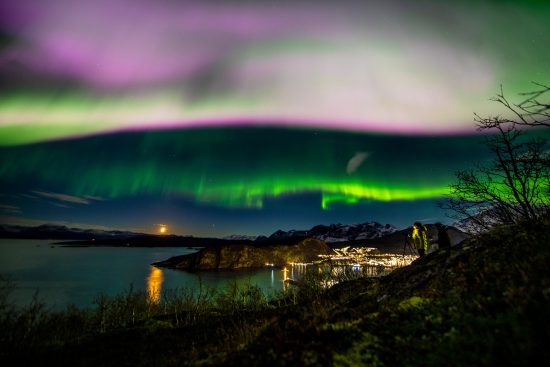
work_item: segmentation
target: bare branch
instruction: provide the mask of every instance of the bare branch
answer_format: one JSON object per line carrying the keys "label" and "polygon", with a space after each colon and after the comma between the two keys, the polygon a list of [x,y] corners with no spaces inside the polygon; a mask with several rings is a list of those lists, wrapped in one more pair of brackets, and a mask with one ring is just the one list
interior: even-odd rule
{"label": "bare branch", "polygon": [[497,116],[482,117],[474,113],[474,119],[479,130],[492,130],[496,133],[486,137],[485,144],[493,154],[493,160],[485,165],[477,164],[473,170],[456,172],[457,182],[451,185],[449,196],[442,208],[450,209],[454,218],[469,222],[476,230],[482,230],[497,224],[510,224],[526,220],[534,220],[550,214],[550,153],[545,149],[546,141],[540,138],[527,138],[524,127],[550,127],[550,87],[544,84],[534,83],[538,87],[535,91],[519,94],[525,98],[519,103],[513,104],[507,98],[501,85],[500,92],[492,100],[502,105],[512,114],[513,118]]}

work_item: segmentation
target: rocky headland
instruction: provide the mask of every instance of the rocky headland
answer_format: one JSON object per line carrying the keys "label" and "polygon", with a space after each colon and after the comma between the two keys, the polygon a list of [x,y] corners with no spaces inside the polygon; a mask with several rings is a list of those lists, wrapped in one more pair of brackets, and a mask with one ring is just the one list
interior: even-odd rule
{"label": "rocky headland", "polygon": [[151,264],[157,266],[190,271],[211,270],[227,270],[249,268],[256,268],[265,267],[267,263],[276,266],[283,266],[290,263],[300,263],[311,262],[319,259],[319,255],[325,255],[334,254],[333,250],[329,248],[325,242],[314,238],[294,238],[278,244],[263,245],[256,243],[246,243],[226,245],[205,248],[195,253],[173,257],[166,260]]}

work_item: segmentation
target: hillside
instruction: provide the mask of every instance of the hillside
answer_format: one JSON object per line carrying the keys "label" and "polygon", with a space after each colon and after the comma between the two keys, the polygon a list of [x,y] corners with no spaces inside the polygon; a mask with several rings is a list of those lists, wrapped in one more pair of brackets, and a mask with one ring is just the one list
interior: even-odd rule
{"label": "hillside", "polygon": [[410,266],[399,269],[380,279],[361,279],[339,284],[313,300],[306,307],[284,310],[245,350],[234,353],[225,365],[236,363],[243,366],[278,365],[326,365],[353,366],[357,365],[390,366],[504,366],[547,365],[550,361],[550,351],[547,347],[550,335],[550,226],[540,224],[498,228],[479,237],[467,240],[448,251],[438,251],[414,262]]}
{"label": "hillside", "polygon": [[319,259],[319,255],[335,254],[324,242],[313,238],[298,238],[291,242],[285,238],[286,244],[279,243],[269,246],[263,246],[259,247],[252,244],[235,244],[205,248],[195,253],[177,256],[152,264],[159,267],[165,267],[174,269],[194,271],[205,270],[231,270],[249,268],[260,268],[265,267],[267,263],[273,266],[282,266],[292,263],[302,263],[311,262]]}

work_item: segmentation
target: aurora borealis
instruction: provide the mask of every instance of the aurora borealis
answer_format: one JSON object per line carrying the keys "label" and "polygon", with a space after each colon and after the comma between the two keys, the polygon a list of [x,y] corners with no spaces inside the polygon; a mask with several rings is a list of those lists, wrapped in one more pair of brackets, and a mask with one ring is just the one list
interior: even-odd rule
{"label": "aurora borealis", "polygon": [[[334,213],[351,204],[360,212],[373,203],[405,202],[412,203],[419,199],[427,200],[440,197],[445,193],[454,171],[482,155],[484,149],[476,135],[451,138],[388,136],[326,131],[243,127],[121,133],[79,139],[0,148],[2,155],[1,177],[5,177],[3,192],[24,193],[27,201],[55,201],[54,192],[71,195],[56,201],[73,209],[85,207],[89,210],[106,205],[105,201],[122,201],[126,198],[147,198],[148,202],[163,201],[175,203],[189,201],[194,205],[213,206],[228,213],[238,210],[260,212],[280,200],[301,202],[309,195],[316,195],[315,210]],[[357,156],[362,157],[358,164],[350,165]],[[466,152],[461,149],[465,145],[470,147]],[[159,218],[159,223],[171,218]]]}
{"label": "aurora borealis", "polygon": [[446,220],[435,204],[446,192],[454,172],[488,156],[472,123],[473,113],[498,114],[503,112],[488,100],[502,84],[510,96],[529,89],[530,81],[549,81],[550,3],[543,1],[361,1],[351,2],[118,0],[114,1],[16,0],[3,2],[0,8],[0,78],[5,81],[0,89],[0,221],[17,223],[51,221],[150,231],[152,223],[167,223],[179,233],[223,235],[232,233],[266,234],[279,228],[300,228],[320,223],[377,220],[403,226],[416,219]]}

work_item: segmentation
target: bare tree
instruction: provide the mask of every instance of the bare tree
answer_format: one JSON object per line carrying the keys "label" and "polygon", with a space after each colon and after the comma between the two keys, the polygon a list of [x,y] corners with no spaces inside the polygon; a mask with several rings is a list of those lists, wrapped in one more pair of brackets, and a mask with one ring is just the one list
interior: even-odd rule
{"label": "bare tree", "polygon": [[520,94],[527,99],[518,104],[513,104],[508,101],[502,90],[493,100],[501,104],[509,110],[515,118],[511,119],[498,116],[485,118],[475,115],[475,120],[479,129],[494,133],[486,136],[484,144],[491,150],[493,159],[488,163],[476,165],[473,169],[456,172],[457,182],[451,185],[448,200],[441,206],[452,211],[451,217],[462,220],[472,231],[480,231],[499,224],[511,224],[529,220],[537,220],[550,214],[550,155],[545,149],[547,140],[537,137],[529,137],[525,127],[550,127],[550,101],[543,100],[550,95],[550,88],[540,84],[536,84],[541,90]]}
{"label": "bare tree", "polygon": [[491,129],[500,126],[525,126],[534,127],[541,126],[550,127],[550,86],[538,83],[533,83],[537,88],[537,90],[518,94],[523,97],[522,101],[517,104],[511,103],[505,95],[501,85],[500,92],[491,100],[499,103],[505,107],[508,111],[512,113],[512,118],[504,118],[500,116],[494,116],[486,118],[482,118],[475,113],[475,119],[480,129]]}

